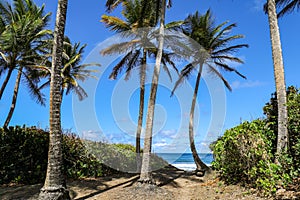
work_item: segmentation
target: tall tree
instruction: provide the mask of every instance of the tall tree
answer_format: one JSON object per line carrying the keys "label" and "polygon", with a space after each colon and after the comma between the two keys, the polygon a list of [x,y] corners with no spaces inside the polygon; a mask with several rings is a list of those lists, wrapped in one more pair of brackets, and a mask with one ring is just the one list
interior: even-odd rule
{"label": "tall tree", "polygon": [[240,76],[246,78],[233,68],[228,65],[229,62],[243,63],[243,61],[237,57],[233,56],[232,53],[244,47],[248,47],[248,44],[236,44],[231,46],[230,43],[237,39],[243,38],[243,35],[232,35],[227,34],[237,25],[235,24],[226,25],[227,21],[217,26],[216,27],[210,10],[208,10],[204,15],[199,15],[198,11],[194,15],[189,15],[185,20],[182,30],[185,35],[194,40],[191,44],[195,43],[196,45],[191,45],[191,54],[194,59],[182,69],[180,76],[175,85],[172,94],[176,89],[184,80],[189,78],[194,71],[197,71],[197,76],[190,110],[189,129],[190,148],[198,171],[205,171],[210,168],[199,158],[196,148],[194,138],[194,114],[198,91],[202,72],[204,67],[208,67],[208,70],[222,80],[226,87],[231,91],[231,87],[219,70],[222,69],[226,71],[235,72]]}
{"label": "tall tree", "polygon": [[270,32],[272,51],[273,63],[275,80],[276,90],[278,105],[278,125],[277,142],[276,157],[275,162],[279,164],[278,156],[282,155],[282,152],[286,151],[288,147],[288,131],[287,126],[288,122],[287,109],[286,88],[284,70],[283,60],[282,53],[279,28],[278,24],[276,8],[276,4],[275,0],[267,0],[267,5],[266,7],[268,16]]}
{"label": "tall tree", "polygon": [[61,85],[62,81],[61,74],[61,66],[62,62],[63,46],[65,26],[67,12],[68,0],[58,0],[58,5],[56,17],[56,22],[54,34],[54,41],[52,55],[51,82],[50,83],[50,118],[49,122],[50,126],[49,141],[49,146],[48,159],[47,172],[45,182],[43,187],[40,192],[39,199],[52,200],[54,199],[59,200],[65,200],[70,199],[69,193],[66,188],[66,184],[64,178],[62,167],[63,167],[62,150],[61,116]]}
{"label": "tall tree", "polygon": [[[126,71],[126,75],[125,79],[127,80],[135,68],[139,68],[140,80],[140,100],[139,107],[138,124],[136,134],[136,145],[137,163],[138,171],[140,168],[140,156],[141,148],[140,141],[144,112],[144,104],[146,72],[147,58],[155,57],[157,50],[151,41],[150,28],[156,26],[157,20],[155,8],[156,8],[156,2],[152,1],[134,0],[128,0],[124,6],[123,13],[125,20],[115,17],[104,15],[102,17],[102,22],[113,31],[127,33],[123,35],[129,37],[129,41],[114,44],[100,51],[104,55],[109,55],[119,53],[125,53],[124,57],[116,64],[110,76],[111,79],[115,79],[122,71],[124,68]],[[170,74],[166,64],[170,64],[177,71],[175,65],[172,61],[172,54],[163,52],[163,56],[162,60],[163,64],[163,69],[169,74]],[[166,25],[169,29],[179,25],[182,22],[173,22],[172,24]]]}
{"label": "tall tree", "polygon": [[0,19],[1,23],[0,38],[1,41],[0,46],[0,55],[2,62],[0,68],[0,75],[7,71],[6,76],[0,91],[0,100],[11,77],[13,70],[18,71],[13,94],[11,106],[7,117],[3,126],[8,126],[13,114],[16,105],[21,79],[25,82],[28,89],[32,97],[36,99],[38,103],[44,104],[45,99],[38,89],[37,84],[39,80],[37,76],[36,69],[33,68],[34,63],[40,58],[39,52],[44,41],[51,31],[45,29],[49,20],[50,13],[46,14],[44,12],[44,6],[40,7],[36,6],[31,0],[13,0],[13,6],[6,2],[0,2],[0,12],[1,14]]}
{"label": "tall tree", "polygon": [[150,165],[152,146],[153,123],[154,119],[154,113],[158,84],[160,71],[163,52],[164,42],[165,22],[166,0],[158,0],[157,2],[161,3],[160,21],[159,28],[159,33],[157,41],[158,41],[158,50],[156,56],[156,60],[153,74],[150,92],[150,97],[149,97],[147,114],[146,123],[146,128],[144,142],[143,156],[142,160],[142,164],[139,182],[146,184],[153,184],[151,169]]}

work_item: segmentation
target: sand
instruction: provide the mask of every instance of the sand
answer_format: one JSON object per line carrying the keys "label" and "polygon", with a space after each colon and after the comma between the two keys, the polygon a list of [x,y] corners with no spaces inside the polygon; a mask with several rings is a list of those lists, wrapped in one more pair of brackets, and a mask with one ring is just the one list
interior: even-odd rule
{"label": "sand", "polygon": [[[237,185],[227,185],[223,182],[219,180],[214,172],[203,177],[199,177],[192,173],[188,173],[170,166],[153,173],[153,177],[157,186],[146,186],[140,185],[137,181],[139,177],[133,174],[124,174],[99,178],[93,178],[77,180],[68,180],[68,187],[72,199],[81,200],[111,200],[115,199],[122,200],[129,200],[133,199],[138,200],[144,200],[148,199],[159,200],[207,200],[214,199],[235,200],[242,199],[246,200],[263,199],[269,199],[260,197],[257,194],[254,189],[246,189]],[[35,184],[37,185],[15,186],[0,186],[0,200],[16,199],[32,200],[37,199],[38,193],[43,184]]]}

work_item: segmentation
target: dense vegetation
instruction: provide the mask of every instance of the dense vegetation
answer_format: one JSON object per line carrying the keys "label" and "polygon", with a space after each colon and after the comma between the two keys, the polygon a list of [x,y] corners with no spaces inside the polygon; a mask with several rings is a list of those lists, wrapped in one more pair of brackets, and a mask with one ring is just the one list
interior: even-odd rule
{"label": "dense vegetation", "polygon": [[300,177],[300,137],[299,133],[300,123],[300,95],[299,90],[294,87],[289,87],[287,91],[288,97],[288,114],[289,150],[279,157],[281,164],[275,164],[276,141],[277,121],[277,105],[276,94],[273,94],[271,99],[264,108],[266,119],[258,119],[251,122],[245,122],[225,132],[224,136],[218,139],[212,146],[214,152],[215,160],[213,163],[213,167],[220,172],[222,178],[229,183],[240,183],[261,189],[268,194],[276,192],[276,188],[284,188]]}
{"label": "dense vegetation", "polygon": [[[0,164],[0,184],[15,183],[24,183],[31,184],[43,182],[45,178],[47,165],[47,159],[49,139],[49,132],[33,127],[30,128],[17,126],[15,127],[10,127],[7,129],[0,128]],[[122,144],[110,144],[98,142],[88,142],[89,146],[85,141],[80,140],[79,137],[71,133],[65,133],[63,136],[63,142],[64,174],[69,178],[96,177],[107,175],[114,173],[120,173],[119,170],[134,169],[136,164],[135,159],[136,158],[135,149],[132,145]],[[166,163],[160,159],[158,157],[154,165],[165,165]],[[117,166],[112,163],[117,163],[118,168],[110,168]],[[94,146],[97,152],[91,150]],[[103,163],[110,165],[112,167],[109,167]]]}

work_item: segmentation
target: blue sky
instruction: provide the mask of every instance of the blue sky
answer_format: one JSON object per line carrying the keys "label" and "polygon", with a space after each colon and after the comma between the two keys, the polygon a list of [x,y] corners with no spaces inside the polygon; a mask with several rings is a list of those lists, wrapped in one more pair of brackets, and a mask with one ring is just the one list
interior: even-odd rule
{"label": "blue sky", "polygon": [[[174,0],[172,9],[167,10],[167,21],[183,20],[188,14],[198,11],[203,14],[210,7],[218,24],[227,20],[232,23],[237,23],[237,28],[233,29],[233,34],[242,34],[246,37],[239,42],[249,44],[250,48],[239,51],[237,55],[246,62],[242,65],[233,65],[246,76],[247,80],[242,79],[234,74],[224,73],[233,88],[232,93],[223,89],[216,93],[211,84],[218,84],[217,79],[207,74],[201,83],[198,99],[198,108],[196,114],[196,134],[197,148],[203,152],[208,151],[207,144],[223,133],[225,129],[230,128],[245,120],[252,120],[263,116],[262,108],[269,99],[271,94],[275,89],[267,16],[262,12],[263,0],[234,1],[216,0],[205,1],[193,0],[188,1]],[[115,34],[107,30],[100,21],[101,15],[105,14],[104,1],[89,0],[83,3],[75,1],[69,1],[69,6],[67,18],[66,34],[75,42],[79,41],[88,45],[85,51],[85,62],[98,61],[101,65],[99,79],[84,84],[84,86],[95,85],[87,90],[92,92],[88,99],[80,102],[70,96],[65,97],[62,107],[62,120],[63,128],[72,130],[80,135],[84,133],[87,138],[96,136],[111,142],[134,143],[135,124],[137,120],[139,91],[135,88],[130,88],[137,80],[133,75],[130,83],[126,82],[121,78],[116,81],[108,80],[109,71],[117,57],[104,58],[100,56],[99,51],[106,42],[113,40]],[[189,107],[191,99],[191,90],[189,86],[193,87],[196,80],[192,79],[186,85],[182,87],[175,97],[169,98],[170,90],[172,83],[167,83],[159,88],[154,135],[154,151],[182,151],[188,147],[187,132]],[[294,85],[300,88],[300,69],[298,60],[300,41],[298,36],[300,31],[299,21],[300,13],[293,13],[279,20],[281,35],[287,85]],[[11,125],[34,125],[44,128],[48,127],[48,115],[49,111],[48,102],[46,107],[38,106],[29,96],[25,88],[21,86],[17,104]],[[0,124],[3,124],[10,105],[15,75],[4,94],[4,98],[0,102]],[[46,11],[52,12],[52,25],[48,28],[53,28],[57,1],[49,0],[45,1],[35,0],[38,5],[45,4]],[[120,8],[110,15],[119,15]],[[217,121],[214,113],[219,113]],[[48,96],[49,90],[43,92]],[[0,84],[4,81],[1,77]],[[147,91],[151,88],[147,85]]]}

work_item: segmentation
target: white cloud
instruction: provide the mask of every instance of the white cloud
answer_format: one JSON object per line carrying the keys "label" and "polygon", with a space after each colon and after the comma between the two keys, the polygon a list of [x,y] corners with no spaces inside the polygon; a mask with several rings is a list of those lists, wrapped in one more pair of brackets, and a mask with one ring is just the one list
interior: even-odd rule
{"label": "white cloud", "polygon": [[160,143],[156,143],[152,146],[157,147],[164,147],[168,145],[166,142],[162,142]]}
{"label": "white cloud", "polygon": [[164,130],[160,131],[160,133],[162,136],[163,137],[171,138],[175,138],[177,133],[177,130],[175,129],[170,129],[168,130]]}
{"label": "white cloud", "polygon": [[253,81],[249,80],[251,81],[243,81],[245,82],[236,81],[232,82],[231,85],[232,89],[236,90],[235,89],[247,88],[251,88],[258,87],[266,85],[266,83],[265,82],[257,81],[259,80]]}
{"label": "white cloud", "polygon": [[103,136],[103,132],[99,131],[90,130],[86,130],[84,131],[83,131],[81,136],[79,136],[83,139],[97,141],[101,141],[105,139],[104,134]]}

